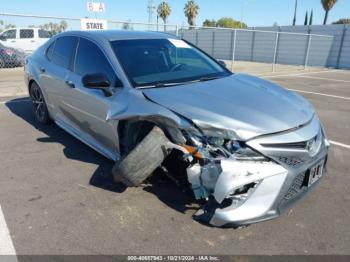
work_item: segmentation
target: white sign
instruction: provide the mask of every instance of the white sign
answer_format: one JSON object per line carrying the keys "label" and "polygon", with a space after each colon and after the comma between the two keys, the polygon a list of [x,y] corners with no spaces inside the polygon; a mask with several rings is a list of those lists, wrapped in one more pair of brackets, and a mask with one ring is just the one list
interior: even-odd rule
{"label": "white sign", "polygon": [[190,48],[192,47],[185,42],[185,41],[178,39],[168,39],[175,47],[180,48]]}
{"label": "white sign", "polygon": [[87,2],[87,10],[90,12],[105,12],[105,4],[103,3],[91,2]]}
{"label": "white sign", "polygon": [[84,30],[107,30],[107,21],[102,19],[81,19],[81,29]]}

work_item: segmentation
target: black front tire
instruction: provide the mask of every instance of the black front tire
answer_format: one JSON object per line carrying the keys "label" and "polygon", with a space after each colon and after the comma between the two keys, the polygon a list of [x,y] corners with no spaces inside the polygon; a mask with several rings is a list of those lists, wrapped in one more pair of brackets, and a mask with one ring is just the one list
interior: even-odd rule
{"label": "black front tire", "polygon": [[134,187],[138,186],[145,180],[154,172],[156,168],[160,166],[166,157],[168,153],[166,149],[166,145],[169,140],[167,138],[163,132],[159,127],[155,126],[145,137],[142,141],[135,146],[121,161],[115,164],[112,171],[116,182],[121,182],[125,185],[129,187]]}

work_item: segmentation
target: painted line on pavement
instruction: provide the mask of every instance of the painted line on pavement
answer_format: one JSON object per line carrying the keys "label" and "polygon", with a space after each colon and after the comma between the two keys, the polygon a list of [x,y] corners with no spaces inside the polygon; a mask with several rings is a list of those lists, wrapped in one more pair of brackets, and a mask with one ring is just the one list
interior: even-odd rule
{"label": "painted line on pavement", "polygon": [[308,94],[312,94],[317,95],[329,97],[341,99],[350,100],[350,97],[346,97],[334,95],[327,94],[315,92],[301,90],[293,89],[288,89],[288,90],[296,92],[304,93]]}
{"label": "painted line on pavement", "polygon": [[295,76],[301,78],[306,78],[320,80],[332,81],[337,82],[350,83],[350,81],[348,80],[334,79],[332,78],[318,77],[303,75],[299,76]]}
{"label": "painted line on pavement", "polygon": [[[10,234],[9,230],[6,223],[4,215],[0,205],[0,256],[5,255],[9,255],[14,256],[17,254],[16,253]],[[16,259],[10,260],[13,261],[17,261],[17,257]]]}
{"label": "painted line on pavement", "polygon": [[344,72],[344,70],[330,70],[326,71],[325,70],[321,71],[315,71],[311,72],[295,73],[288,74],[276,75],[264,75],[262,74],[257,76],[268,78],[276,78],[281,77],[296,76],[300,76],[312,74],[328,73],[337,72]]}
{"label": "painted line on pavement", "polygon": [[342,147],[348,149],[350,149],[350,145],[345,144],[338,142],[330,140],[329,139],[329,143],[334,145]]}

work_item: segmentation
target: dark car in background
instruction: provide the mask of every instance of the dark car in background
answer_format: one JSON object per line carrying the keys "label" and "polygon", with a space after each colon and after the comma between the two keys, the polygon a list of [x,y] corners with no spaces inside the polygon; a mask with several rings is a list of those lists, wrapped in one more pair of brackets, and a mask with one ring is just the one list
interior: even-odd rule
{"label": "dark car in background", "polygon": [[0,43],[0,68],[5,68],[20,67],[24,65],[26,54],[20,50],[12,48],[6,47]]}

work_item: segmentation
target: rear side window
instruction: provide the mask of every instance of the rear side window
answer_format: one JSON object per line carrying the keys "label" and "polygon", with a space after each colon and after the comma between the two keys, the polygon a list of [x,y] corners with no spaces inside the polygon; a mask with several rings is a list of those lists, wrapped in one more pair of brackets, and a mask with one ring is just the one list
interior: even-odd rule
{"label": "rear side window", "polygon": [[77,38],[68,36],[66,37],[62,37],[58,38],[55,42],[53,53],[51,59],[52,62],[58,65],[66,68],[70,68],[70,65],[73,53],[76,46]]}
{"label": "rear side window", "polygon": [[21,29],[20,32],[20,37],[21,39],[34,38],[34,30],[32,29]]}
{"label": "rear side window", "polygon": [[52,59],[53,53],[55,42],[54,42],[47,48],[46,53],[47,58],[51,61]]}
{"label": "rear side window", "polygon": [[90,41],[82,38],[80,38],[76,56],[75,66],[74,70],[78,75],[83,76],[87,74],[100,73],[105,73],[112,85],[115,84],[116,78],[114,71],[111,66],[104,54],[99,47]]}
{"label": "rear side window", "polygon": [[38,31],[39,37],[40,38],[50,38],[50,33],[48,31],[42,30],[41,29]]}

